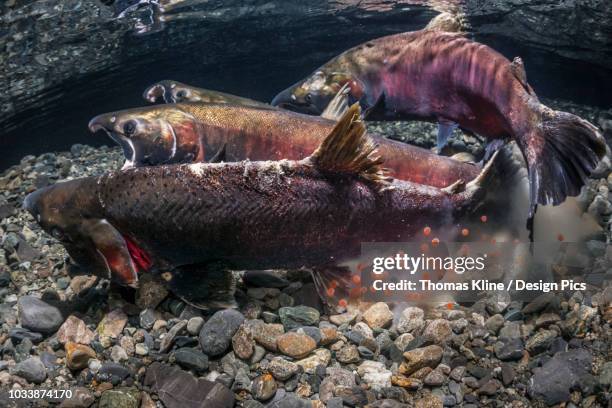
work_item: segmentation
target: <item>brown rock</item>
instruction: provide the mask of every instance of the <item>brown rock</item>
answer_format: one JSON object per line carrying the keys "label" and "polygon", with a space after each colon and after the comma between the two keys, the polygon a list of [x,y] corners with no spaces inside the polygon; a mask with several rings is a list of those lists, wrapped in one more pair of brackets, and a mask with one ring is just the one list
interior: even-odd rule
{"label": "brown rock", "polygon": [[116,338],[121,334],[127,322],[128,318],[126,314],[120,309],[115,309],[107,314],[98,325],[97,332],[102,336],[106,336]]}
{"label": "brown rock", "polygon": [[391,377],[392,384],[401,387],[405,388],[409,390],[417,390],[422,387],[422,383],[420,380],[413,378],[409,378],[402,375],[395,375]]}
{"label": "brown rock", "polygon": [[331,326],[325,326],[320,328],[322,336],[320,343],[322,345],[327,345],[333,343],[338,337],[337,329],[335,327]]}
{"label": "brown rock", "polygon": [[157,408],[157,406],[155,402],[148,393],[142,391],[141,396],[141,401],[140,408]]}
{"label": "brown rock", "polygon": [[296,364],[302,367],[304,371],[309,374],[313,374],[315,369],[319,365],[328,366],[331,360],[331,352],[326,349],[318,349],[314,351],[312,355],[301,360],[296,361]]}
{"label": "brown rock", "polygon": [[435,368],[442,358],[443,350],[440,346],[434,345],[416,349],[404,353],[405,362],[401,363],[399,370],[401,374],[409,375],[424,367],[430,367]]}
{"label": "brown rock", "polygon": [[424,367],[420,369],[419,369],[410,375],[411,378],[414,378],[422,381],[429,374],[434,370],[430,367]]}
{"label": "brown rock", "polygon": [[95,336],[95,333],[87,327],[83,321],[75,316],[71,315],[67,319],[58,330],[57,338],[60,343],[65,344],[68,342],[73,342],[87,345],[91,343]]}
{"label": "brown rock", "polygon": [[257,377],[253,380],[252,387],[252,393],[255,398],[260,401],[264,401],[268,400],[274,396],[277,390],[277,385],[274,379],[271,374],[267,373]]}
{"label": "brown rock", "polygon": [[286,355],[295,358],[303,358],[316,348],[316,341],[309,336],[293,332],[288,332],[278,337],[277,342],[278,351]]}
{"label": "brown rock", "polygon": [[336,354],[336,359],[340,362],[344,364],[356,363],[360,361],[359,351],[355,345],[348,345],[340,349]]}
{"label": "brown rock", "polygon": [[335,315],[330,316],[330,322],[338,326],[339,326],[346,323],[352,323],[356,318],[358,314],[355,312],[346,312],[346,313]]}
{"label": "brown rock", "polygon": [[251,320],[247,322],[251,330],[254,338],[256,342],[268,350],[274,352],[278,351],[277,344],[277,338],[284,333],[284,326],[281,324],[267,324],[259,320]]}
{"label": "brown rock", "polygon": [[295,391],[298,396],[302,398],[309,398],[312,394],[312,387],[307,383],[300,383]]}
{"label": "brown rock", "polygon": [[377,302],[368,308],[363,314],[363,318],[370,328],[384,328],[388,326],[392,323],[393,319],[393,313],[389,309],[387,303],[381,302]]}
{"label": "brown rock", "polygon": [[232,338],[232,344],[235,355],[239,358],[245,360],[249,359],[253,355],[255,343],[252,332],[248,326],[243,324],[238,329]]}
{"label": "brown rock", "polygon": [[440,398],[432,394],[430,394],[416,401],[415,402],[415,408],[443,408],[443,404]]}
{"label": "brown rock", "polygon": [[79,344],[72,342],[68,342],[65,344],[66,358],[66,366],[71,370],[77,371],[87,367],[89,360],[96,358],[96,354],[93,349],[85,345]]}
{"label": "brown rock", "polygon": [[451,325],[447,320],[443,319],[435,319],[430,322],[426,327],[423,332],[423,336],[425,340],[430,341],[436,344],[441,344],[446,342],[450,340],[452,333]]}

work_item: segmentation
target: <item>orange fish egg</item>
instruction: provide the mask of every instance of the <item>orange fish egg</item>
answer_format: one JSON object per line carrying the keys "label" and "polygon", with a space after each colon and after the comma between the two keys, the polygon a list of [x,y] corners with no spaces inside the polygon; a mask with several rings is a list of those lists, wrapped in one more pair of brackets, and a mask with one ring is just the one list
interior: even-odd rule
{"label": "orange fish egg", "polygon": [[486,223],[488,219],[489,218],[485,215],[482,215],[480,218],[480,219],[482,223]]}
{"label": "orange fish egg", "polygon": [[331,287],[327,289],[327,294],[329,297],[333,297],[335,292],[335,289]]}
{"label": "orange fish egg", "polygon": [[437,238],[433,238],[431,242],[432,246],[436,247],[440,242],[440,240],[436,237]]}
{"label": "orange fish egg", "polygon": [[347,306],[347,302],[345,298],[339,300],[338,305],[341,307],[345,307]]}
{"label": "orange fish egg", "polygon": [[336,288],[338,285],[338,281],[336,280],[332,280],[330,284],[331,289],[332,288]]}
{"label": "orange fish egg", "polygon": [[469,234],[469,229],[467,228],[463,228],[461,231],[461,235],[465,237],[467,237]]}
{"label": "orange fish egg", "polygon": [[449,303],[446,304],[446,307],[448,310],[452,310],[454,308],[454,304],[449,302]]}
{"label": "orange fish egg", "polygon": [[425,236],[429,236],[431,233],[431,228],[428,226],[423,229],[423,233]]}
{"label": "orange fish egg", "polygon": [[361,282],[361,276],[359,275],[352,275],[351,279],[354,284],[359,285]]}

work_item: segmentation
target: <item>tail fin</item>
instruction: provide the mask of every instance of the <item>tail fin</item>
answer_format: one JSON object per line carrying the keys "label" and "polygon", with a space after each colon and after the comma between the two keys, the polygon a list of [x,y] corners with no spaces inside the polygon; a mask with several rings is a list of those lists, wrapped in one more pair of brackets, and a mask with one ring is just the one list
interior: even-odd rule
{"label": "tail fin", "polygon": [[526,158],[529,174],[530,186],[531,216],[537,204],[548,204],[557,205],[563,202],[566,197],[579,195],[581,189],[606,152],[604,138],[595,126],[573,114],[554,110],[540,104],[541,121],[519,144]]}

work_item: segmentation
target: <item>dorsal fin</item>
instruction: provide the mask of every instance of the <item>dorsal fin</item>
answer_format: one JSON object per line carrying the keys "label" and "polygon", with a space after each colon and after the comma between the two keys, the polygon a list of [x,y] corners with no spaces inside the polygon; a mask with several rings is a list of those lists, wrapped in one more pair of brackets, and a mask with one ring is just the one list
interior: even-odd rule
{"label": "dorsal fin", "polygon": [[360,119],[360,109],[359,104],[355,103],[346,112],[331,132],[322,142],[309,159],[313,165],[323,172],[344,175],[354,175],[376,183],[387,184],[390,179],[386,174],[387,170],[382,168],[383,159],[377,155],[377,145],[367,136],[365,127]]}
{"label": "dorsal fin", "polygon": [[348,96],[350,89],[347,81],[340,89],[334,98],[330,102],[321,115],[322,118],[328,119],[336,121],[340,120],[349,107],[348,100]]}
{"label": "dorsal fin", "polygon": [[523,61],[520,57],[515,57],[510,65],[512,73],[519,81],[521,84],[529,94],[534,94],[533,90],[530,86],[527,81],[527,76]]}

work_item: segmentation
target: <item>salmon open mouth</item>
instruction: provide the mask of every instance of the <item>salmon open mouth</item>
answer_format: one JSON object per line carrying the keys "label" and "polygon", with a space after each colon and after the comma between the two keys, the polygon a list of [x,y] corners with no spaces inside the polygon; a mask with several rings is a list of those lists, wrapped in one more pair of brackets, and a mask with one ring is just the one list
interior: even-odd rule
{"label": "salmon open mouth", "polygon": [[92,132],[96,132],[102,130],[116,143],[122,148],[124,156],[126,159],[123,166],[122,165],[122,170],[132,168],[136,166],[136,150],[134,146],[132,141],[126,137],[118,133],[108,129],[102,125],[98,124],[89,125]]}

